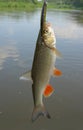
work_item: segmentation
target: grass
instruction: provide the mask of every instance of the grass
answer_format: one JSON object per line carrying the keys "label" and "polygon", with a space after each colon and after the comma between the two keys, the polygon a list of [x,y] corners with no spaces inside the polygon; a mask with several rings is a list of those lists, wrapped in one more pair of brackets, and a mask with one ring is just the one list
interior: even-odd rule
{"label": "grass", "polygon": [[0,9],[26,9],[30,11],[35,9],[36,8],[34,4],[25,2],[0,2]]}
{"label": "grass", "polygon": [[65,10],[66,9],[71,9],[75,8],[71,5],[61,4],[63,5],[58,4],[54,4],[52,3],[48,5],[48,9],[49,8],[61,9]]}
{"label": "grass", "polygon": [[[30,2],[0,2],[0,9],[25,9],[29,11],[36,9],[36,8],[39,8],[42,7],[42,2],[40,2],[36,4],[34,4]],[[66,9],[76,9],[75,7],[72,6],[72,5],[66,5],[66,4],[62,4],[61,6],[60,4],[55,4],[55,3],[48,3],[48,8],[50,8],[50,9],[60,9],[60,10],[66,10]],[[77,9],[81,9],[81,8],[77,8]],[[83,8],[82,9],[83,9]]]}

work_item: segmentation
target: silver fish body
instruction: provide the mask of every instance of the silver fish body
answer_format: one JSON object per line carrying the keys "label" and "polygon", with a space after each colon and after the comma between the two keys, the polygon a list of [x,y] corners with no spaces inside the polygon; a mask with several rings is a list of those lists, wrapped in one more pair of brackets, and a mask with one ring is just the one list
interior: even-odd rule
{"label": "silver fish body", "polygon": [[[43,44],[40,42],[42,42],[41,37],[39,42],[41,43],[37,43],[36,50],[35,49],[35,54],[33,63],[31,75],[32,75],[33,85],[33,90],[36,90],[32,92],[35,94],[33,94],[34,96],[34,102],[36,106],[38,103],[38,101],[36,100],[41,99],[41,97],[46,86],[49,82],[51,76],[53,72],[55,61],[56,57],[53,51],[48,48]],[[39,96],[36,94],[41,92],[41,94],[39,94]],[[39,90],[40,92],[37,91]],[[42,105],[42,100],[41,103]]]}
{"label": "silver fish body", "polygon": [[46,86],[49,82],[51,76],[53,72],[55,62],[56,58],[56,56],[54,52],[50,49],[44,45],[41,37],[41,33],[39,33],[39,36],[37,42],[35,53],[32,67],[31,76],[33,81],[32,88],[33,93],[34,105],[34,109],[32,117],[32,120],[35,120],[37,117],[38,116],[42,114],[43,115],[48,117],[48,118],[50,117],[46,111],[44,107],[43,101],[42,100],[44,91]]}
{"label": "silver fish body", "polygon": [[33,62],[31,72],[29,70],[29,72],[24,74],[24,75],[19,78],[22,79],[27,79],[32,81],[32,90],[34,103],[34,107],[32,115],[32,121],[35,121],[40,115],[47,116],[45,117],[50,118],[50,116],[45,107],[44,108],[43,99],[43,95],[46,89],[46,87],[48,84],[50,79],[53,74],[54,67],[55,65],[56,58],[57,54],[59,56],[60,54],[58,50],[56,48],[56,40],[54,32],[52,27],[50,23],[47,23],[45,19],[46,19],[46,9],[47,5],[45,0],[43,6],[42,10],[41,19],[41,25],[37,41],[36,46]]}

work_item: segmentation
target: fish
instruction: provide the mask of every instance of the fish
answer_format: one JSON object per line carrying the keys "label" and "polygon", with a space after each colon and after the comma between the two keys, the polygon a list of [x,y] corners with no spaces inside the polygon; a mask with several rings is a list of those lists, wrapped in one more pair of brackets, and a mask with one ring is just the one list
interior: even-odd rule
{"label": "fish", "polygon": [[51,117],[49,113],[44,105],[43,101],[43,97],[47,97],[51,96],[54,91],[54,89],[49,83],[51,76],[58,76],[62,75],[62,72],[55,67],[55,63],[56,59],[57,56],[61,56],[60,52],[56,49],[56,39],[54,31],[52,25],[48,22],[46,20],[46,14],[47,4],[45,0],[42,9],[41,16],[41,20],[39,34],[37,40],[34,56],[33,60],[32,67],[31,71],[30,71],[26,73],[22,76],[21,75],[20,79],[24,79],[24,78],[31,81],[32,83],[32,91],[33,95],[34,107],[32,114],[32,122],[33,122],[42,115],[43,116],[48,118],[49,120]]}

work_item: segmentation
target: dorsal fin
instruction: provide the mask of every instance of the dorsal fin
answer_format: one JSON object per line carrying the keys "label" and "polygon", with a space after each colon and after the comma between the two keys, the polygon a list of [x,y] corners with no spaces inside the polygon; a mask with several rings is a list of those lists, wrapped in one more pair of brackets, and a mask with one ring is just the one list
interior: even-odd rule
{"label": "dorsal fin", "polygon": [[31,76],[31,71],[27,71],[29,72],[25,72],[22,76],[21,75],[19,79],[22,80],[27,80],[33,82]]}

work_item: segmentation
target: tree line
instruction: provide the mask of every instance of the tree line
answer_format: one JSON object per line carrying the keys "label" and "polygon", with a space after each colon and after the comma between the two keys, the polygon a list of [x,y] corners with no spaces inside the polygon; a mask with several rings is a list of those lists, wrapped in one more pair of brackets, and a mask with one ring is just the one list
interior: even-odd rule
{"label": "tree line", "polygon": [[62,4],[71,5],[78,7],[81,7],[79,6],[83,7],[83,0],[48,0],[48,2],[53,2],[57,4],[57,5],[61,4],[60,5]]}
{"label": "tree line", "polygon": [[[52,3],[53,2],[57,5],[71,5],[77,7],[83,7],[83,0],[47,0],[47,1]],[[2,2],[30,2],[37,3],[39,1],[37,0],[0,0]],[[41,0],[43,1],[45,0]]]}

